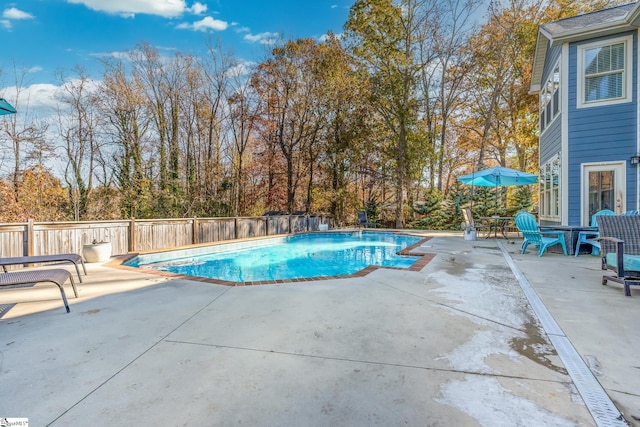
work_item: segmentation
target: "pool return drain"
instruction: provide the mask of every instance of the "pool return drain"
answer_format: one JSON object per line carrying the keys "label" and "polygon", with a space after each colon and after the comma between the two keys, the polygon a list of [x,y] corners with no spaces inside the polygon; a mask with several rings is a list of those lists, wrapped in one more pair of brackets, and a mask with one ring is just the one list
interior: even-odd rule
{"label": "pool return drain", "polygon": [[597,425],[603,427],[629,427],[623,416],[613,403],[593,374],[589,369],[545,306],[522,272],[515,263],[502,242],[497,241],[505,259],[518,281],[535,313],[540,321],[543,328],[556,350],[568,373],[575,385]]}

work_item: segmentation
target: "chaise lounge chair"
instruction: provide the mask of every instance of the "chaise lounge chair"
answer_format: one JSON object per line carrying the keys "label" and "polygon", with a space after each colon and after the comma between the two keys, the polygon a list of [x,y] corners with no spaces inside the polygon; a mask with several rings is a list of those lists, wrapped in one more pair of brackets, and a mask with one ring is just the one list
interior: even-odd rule
{"label": "chaise lounge chair", "polygon": [[87,274],[86,268],[81,256],[74,253],[68,253],[66,254],[42,255],[33,256],[13,257],[0,258],[0,264],[6,274],[7,270],[6,266],[13,265],[43,263],[53,263],[70,262],[74,264],[80,283],[83,283],[78,264],[80,261],[85,275]]}
{"label": "chaise lounge chair", "polygon": [[487,238],[491,233],[491,225],[485,222],[476,222],[473,216],[471,208],[466,208],[462,210],[465,223],[465,227],[470,228],[477,231],[479,238],[480,236],[480,231],[484,232]]}
{"label": "chaise lounge chair", "polygon": [[377,225],[374,223],[368,222],[367,215],[366,211],[362,210],[357,212],[358,222],[359,226],[362,226],[366,228],[371,225],[374,229]]}
{"label": "chaise lounge chair", "polygon": [[640,216],[634,215],[601,216],[598,221],[602,259],[602,269],[613,271],[613,275],[603,275],[602,284],[606,285],[609,280],[624,285],[625,296],[631,296],[630,286],[640,286]]}
{"label": "chaise lounge chair", "polygon": [[0,286],[11,286],[28,284],[46,282],[50,282],[56,284],[59,289],[66,310],[69,314],[70,310],[63,286],[68,278],[71,282],[75,297],[78,297],[76,286],[71,273],[63,269],[50,269],[46,270],[36,270],[4,273],[0,274]]}

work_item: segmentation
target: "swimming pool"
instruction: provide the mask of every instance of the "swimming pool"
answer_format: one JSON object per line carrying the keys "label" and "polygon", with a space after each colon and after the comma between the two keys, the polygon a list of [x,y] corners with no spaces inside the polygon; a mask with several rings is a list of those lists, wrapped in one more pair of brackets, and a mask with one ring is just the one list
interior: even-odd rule
{"label": "swimming pool", "polygon": [[252,282],[348,275],[353,274],[371,265],[404,268],[410,267],[419,257],[415,256],[398,255],[397,252],[421,241],[421,237],[385,232],[330,232],[326,233],[313,233],[216,245],[150,254],[139,255],[125,262],[124,265],[141,268],[233,282]]}

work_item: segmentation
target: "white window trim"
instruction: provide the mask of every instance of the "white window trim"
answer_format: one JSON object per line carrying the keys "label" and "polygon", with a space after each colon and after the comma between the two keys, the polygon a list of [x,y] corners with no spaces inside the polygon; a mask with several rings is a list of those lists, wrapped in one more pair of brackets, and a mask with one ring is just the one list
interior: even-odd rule
{"label": "white window trim", "polygon": [[[559,58],[552,68],[550,74],[542,86],[540,91],[539,108],[539,120],[542,116],[543,106],[546,111],[546,105],[551,103],[552,116],[549,122],[544,124],[543,127],[540,122],[538,126],[541,130],[540,135],[544,134],[557,118],[560,114],[562,110],[562,89],[564,85],[562,83],[562,66]],[[543,103],[541,98],[546,91],[546,87],[550,81],[553,87],[554,79],[554,72],[557,68],[559,78],[558,85],[558,89],[552,90],[548,103]],[[557,111],[553,109],[553,95],[558,91],[559,100]],[[545,121],[548,119],[545,111]]]}
{"label": "white window trim", "polygon": [[[539,187],[539,209],[538,214],[540,219],[551,221],[559,221],[562,216],[562,172],[563,170],[561,162],[560,153],[559,153],[548,159],[545,163],[540,166]],[[553,191],[552,193],[553,185],[547,189],[545,185],[544,169],[545,170],[548,164],[553,171],[555,163],[556,174],[558,181],[557,189],[558,193],[556,197],[552,199]],[[550,206],[547,206],[543,201],[546,192],[550,193],[549,202],[557,204],[557,212],[553,212]],[[552,178],[550,182],[554,182]]]}
{"label": "white window trim", "polygon": [[[630,35],[624,37],[614,38],[586,44],[578,46],[577,53],[577,108],[586,108],[624,103],[632,101],[633,54],[632,50],[633,42],[633,37]],[[624,53],[625,57],[623,75],[623,97],[602,100],[585,102],[584,99],[585,95],[584,91],[585,87],[584,62],[585,50],[605,46],[615,45],[613,44],[624,43]]]}

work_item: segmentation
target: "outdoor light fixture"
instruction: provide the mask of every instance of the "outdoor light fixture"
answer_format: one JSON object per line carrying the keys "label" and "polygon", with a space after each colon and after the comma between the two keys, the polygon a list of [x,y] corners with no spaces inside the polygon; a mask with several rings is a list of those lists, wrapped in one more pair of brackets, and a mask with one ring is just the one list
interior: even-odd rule
{"label": "outdoor light fixture", "polygon": [[640,153],[636,153],[630,157],[630,162],[632,165],[636,165],[640,164]]}

